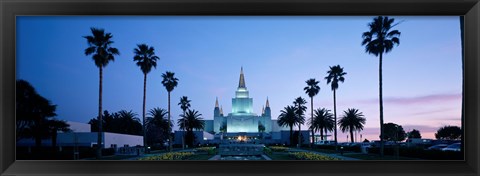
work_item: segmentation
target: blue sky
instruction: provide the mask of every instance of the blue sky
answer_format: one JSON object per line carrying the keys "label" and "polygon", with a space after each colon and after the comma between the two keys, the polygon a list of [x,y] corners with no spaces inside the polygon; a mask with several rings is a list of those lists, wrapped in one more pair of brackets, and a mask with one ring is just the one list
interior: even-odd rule
{"label": "blue sky", "polygon": [[[44,17],[20,16],[17,20],[17,78],[29,81],[39,93],[57,105],[57,118],[85,123],[98,114],[98,70],[90,56],[83,54],[88,42],[81,36],[91,35],[90,27],[102,28],[113,34],[113,46],[119,49],[121,54],[104,69],[104,85],[103,109],[112,112],[123,110],[133,110],[141,119],[143,88],[143,74],[133,60],[133,50],[137,44],[145,43],[154,47],[159,58],[158,67],[148,74],[147,89],[147,110],[156,107],[167,108],[167,93],[161,82],[161,74],[171,70],[179,80],[178,87],[172,91],[172,119],[177,119],[182,110],[177,106],[180,96],[188,96],[194,109],[200,111],[204,119],[213,119],[213,110],[216,96],[226,113],[231,111],[231,100],[238,85],[240,66],[244,69],[247,89],[254,100],[254,111],[259,114],[268,96],[272,110],[272,118],[276,119],[282,108],[293,103],[294,98],[301,96],[307,99],[310,109],[310,98],[304,93],[305,81],[310,78],[320,80],[321,91],[314,99],[314,108],[323,107],[333,110],[333,93],[324,79],[329,66],[340,64],[347,73],[337,92],[337,112],[339,117],[346,108],[358,108],[367,118],[363,138],[378,139],[379,114],[378,109],[378,58],[365,53],[360,34],[368,30],[367,24],[373,19],[369,16],[345,17],[313,16],[309,17],[268,17],[164,16],[148,17],[48,16]],[[402,125],[406,130],[419,129],[424,137],[433,138],[433,133],[440,127],[446,125],[460,125],[461,95],[461,51],[459,18],[455,16],[425,17],[400,16],[395,18],[400,24],[394,27],[401,32],[400,45],[384,56],[383,75],[384,90],[385,122],[392,122]],[[339,132],[339,141],[346,140],[346,135]]]}

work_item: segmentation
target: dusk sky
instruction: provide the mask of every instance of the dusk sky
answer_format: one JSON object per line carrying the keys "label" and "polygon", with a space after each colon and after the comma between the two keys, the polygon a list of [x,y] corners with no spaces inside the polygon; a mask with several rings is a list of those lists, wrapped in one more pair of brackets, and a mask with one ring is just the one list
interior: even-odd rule
{"label": "dusk sky", "polygon": [[[330,66],[339,64],[347,74],[337,90],[337,117],[341,117],[347,108],[356,108],[365,115],[366,121],[362,139],[378,140],[379,132],[378,75],[378,57],[365,53],[365,47],[361,45],[362,33],[368,30],[367,24],[373,20],[372,16],[342,17],[313,16],[309,17],[271,17],[159,16],[153,17],[71,16],[67,17],[57,16],[36,17],[20,16],[17,20],[17,79],[24,79],[31,83],[39,93],[57,105],[57,119],[87,123],[91,119],[96,117],[98,112],[98,70],[91,57],[83,54],[88,42],[82,36],[91,35],[90,27],[103,28],[114,36],[112,47],[119,48],[120,55],[104,69],[103,100],[103,109],[113,113],[122,110],[133,110],[141,120],[143,91],[143,73],[133,60],[133,49],[139,44],[144,43],[155,48],[156,55],[160,57],[157,68],[148,73],[147,88],[147,111],[155,107],[167,108],[167,92],[161,83],[161,74],[171,70],[180,81],[171,94],[172,119],[176,121],[181,113],[178,103],[181,96],[187,96],[191,101],[192,109],[198,110],[204,119],[213,119],[213,110],[217,96],[225,114],[231,112],[231,102],[238,84],[240,69],[243,65],[247,88],[253,101],[254,111],[259,115],[268,96],[272,110],[272,119],[276,119],[284,107],[291,104],[296,97],[301,96],[307,100],[307,117],[310,118],[310,99],[303,90],[309,77],[320,80],[320,93],[314,97],[314,108],[324,107],[333,111],[333,93],[324,78]],[[424,138],[433,138],[437,129],[446,125],[461,125],[462,76],[459,16],[424,17],[400,16],[394,17],[397,24],[394,28],[401,32],[400,45],[384,56],[383,69],[384,121],[400,124],[407,131],[418,129]],[[339,131],[339,141],[347,141],[346,134]]]}

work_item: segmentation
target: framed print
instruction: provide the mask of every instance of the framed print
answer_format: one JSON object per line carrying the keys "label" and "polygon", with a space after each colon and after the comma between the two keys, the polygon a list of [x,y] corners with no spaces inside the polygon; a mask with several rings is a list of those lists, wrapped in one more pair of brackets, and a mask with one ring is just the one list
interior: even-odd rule
{"label": "framed print", "polygon": [[273,175],[425,175],[478,175],[478,111],[479,5],[477,0],[458,2],[450,0],[409,2],[395,1],[227,1],[113,1],[85,2],[73,1],[2,1],[1,94],[1,170],[4,175],[86,174],[93,175],[226,175],[262,174]]}

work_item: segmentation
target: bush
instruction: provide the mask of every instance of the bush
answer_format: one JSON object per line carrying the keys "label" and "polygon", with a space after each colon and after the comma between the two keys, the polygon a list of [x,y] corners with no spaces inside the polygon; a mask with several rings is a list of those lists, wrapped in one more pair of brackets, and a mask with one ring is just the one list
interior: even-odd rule
{"label": "bush", "polygon": [[198,148],[195,148],[196,152],[201,153],[215,154],[216,153],[215,151],[215,147],[202,147]]}

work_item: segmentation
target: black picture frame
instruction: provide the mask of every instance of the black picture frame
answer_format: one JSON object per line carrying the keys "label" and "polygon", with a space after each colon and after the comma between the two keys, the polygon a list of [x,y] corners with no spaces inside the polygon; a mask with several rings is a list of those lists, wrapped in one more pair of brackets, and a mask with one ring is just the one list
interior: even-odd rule
{"label": "black picture frame", "polygon": [[[0,140],[0,172],[4,175],[185,175],[273,175],[277,176],[286,175],[398,175],[458,175],[471,176],[479,174],[479,143],[479,94],[478,81],[480,77],[479,70],[480,48],[480,5],[479,0],[322,0],[205,0],[108,0],[101,1],[87,0],[0,0],[1,19],[0,24],[0,52],[1,56],[0,63]],[[323,162],[291,161],[247,161],[167,161],[163,162],[135,161],[41,161],[15,160],[15,45],[15,19],[16,15],[372,15],[455,15],[464,16],[464,104],[462,120],[464,132],[465,161],[335,161]]]}

